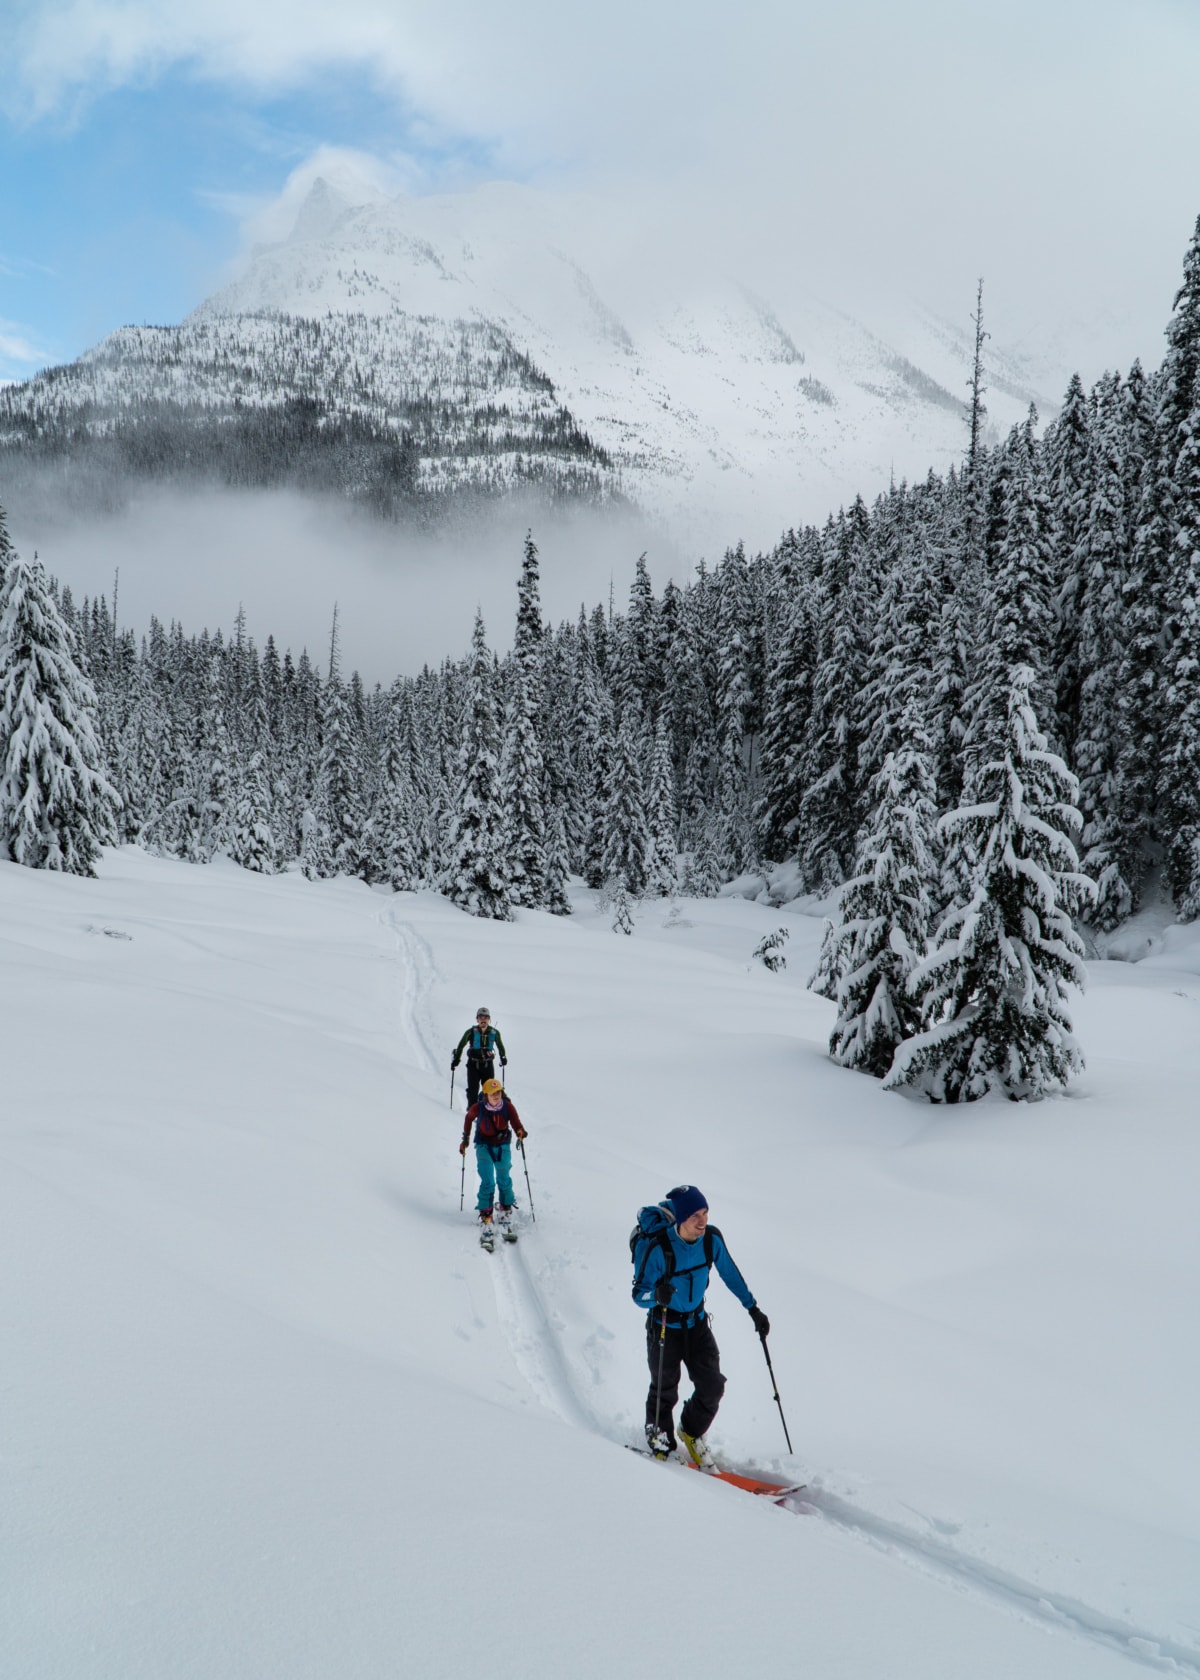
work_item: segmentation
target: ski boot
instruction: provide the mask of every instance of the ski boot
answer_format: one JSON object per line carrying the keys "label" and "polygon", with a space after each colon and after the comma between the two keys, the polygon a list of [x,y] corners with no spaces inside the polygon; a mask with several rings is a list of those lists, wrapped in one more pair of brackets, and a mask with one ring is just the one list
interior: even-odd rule
{"label": "ski boot", "polygon": [[681,1428],[678,1433],[691,1459],[699,1470],[711,1472],[719,1468],[714,1454],[703,1436],[693,1437]]}
{"label": "ski boot", "polygon": [[665,1461],[670,1458],[674,1450],[674,1445],[668,1432],[663,1428],[648,1422],[645,1426],[645,1432],[648,1448],[651,1454],[656,1460]]}
{"label": "ski boot", "polygon": [[518,1239],[518,1235],[515,1225],[515,1204],[507,1206],[500,1205],[497,1221],[504,1241],[510,1243],[515,1243]]}
{"label": "ski boot", "polygon": [[492,1211],[488,1209],[481,1212],[479,1216],[481,1228],[479,1240],[480,1246],[489,1252],[494,1251],[495,1243],[495,1229],[493,1220]]}

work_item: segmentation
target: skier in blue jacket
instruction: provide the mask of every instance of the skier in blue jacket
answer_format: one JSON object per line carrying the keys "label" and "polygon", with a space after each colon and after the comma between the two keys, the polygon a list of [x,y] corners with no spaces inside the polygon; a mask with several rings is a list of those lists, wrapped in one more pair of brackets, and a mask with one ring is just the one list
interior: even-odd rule
{"label": "skier in blue jacket", "polygon": [[711,1267],[748,1310],[758,1335],[767,1337],[770,1325],[730,1256],[719,1229],[708,1224],[708,1203],[696,1186],[682,1185],[669,1192],[663,1203],[640,1210],[634,1244],[635,1264],[633,1300],[647,1311],[647,1349],[651,1378],[647,1399],[645,1433],[653,1455],[665,1459],[675,1450],[674,1411],[679,1392],[681,1365],[686,1367],[694,1389],[681,1411],[679,1433],[692,1460],[705,1470],[716,1464],[705,1437],[719,1407],[726,1380],[719,1367],[719,1352],[704,1306]]}

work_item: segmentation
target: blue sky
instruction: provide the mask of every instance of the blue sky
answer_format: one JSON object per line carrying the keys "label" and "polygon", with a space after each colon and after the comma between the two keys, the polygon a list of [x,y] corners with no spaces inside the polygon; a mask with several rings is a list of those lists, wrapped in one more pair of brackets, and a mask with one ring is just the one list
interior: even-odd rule
{"label": "blue sky", "polygon": [[123,322],[175,322],[215,287],[263,211],[318,152],[353,152],[386,183],[412,190],[459,187],[490,176],[609,193],[612,205],[655,194],[715,255],[768,287],[771,269],[806,275],[818,258],[964,317],[983,273],[998,339],[1087,313],[1106,360],[1156,359],[1182,253],[1200,208],[1200,11],[1194,0],[846,0],[608,0],[603,9],[569,7],[556,0],[235,0],[0,0],[0,379],[73,357]]}
{"label": "blue sky", "polygon": [[402,155],[434,177],[486,169],[486,150],[466,140],[456,147],[415,133],[402,100],[374,85],[367,73],[341,67],[318,83],[267,98],[237,82],[223,84],[173,70],[147,87],[105,91],[69,122],[56,115],[32,123],[2,122],[0,142],[0,324],[0,378],[26,377],[36,364],[71,359],[119,324],[176,322],[208,293],[239,250],[244,214],[278,196],[289,175],[323,146],[348,147],[384,158]]}

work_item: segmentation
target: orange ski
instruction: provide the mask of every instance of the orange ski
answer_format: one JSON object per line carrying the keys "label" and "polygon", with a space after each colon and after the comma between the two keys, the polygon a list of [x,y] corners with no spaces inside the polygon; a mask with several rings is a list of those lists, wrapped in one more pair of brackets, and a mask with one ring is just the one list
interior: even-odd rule
{"label": "orange ski", "polygon": [[[753,1494],[777,1500],[803,1490],[804,1484],[782,1484],[748,1476],[732,1471],[718,1469],[702,1473]],[[688,1468],[699,1470],[699,1466],[689,1462]]]}

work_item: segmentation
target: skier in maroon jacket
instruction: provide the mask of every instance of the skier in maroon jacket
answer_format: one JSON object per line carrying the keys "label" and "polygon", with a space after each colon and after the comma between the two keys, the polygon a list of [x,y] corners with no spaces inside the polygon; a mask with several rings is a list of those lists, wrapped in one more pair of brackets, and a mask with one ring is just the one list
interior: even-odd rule
{"label": "skier in maroon jacket", "polygon": [[511,1176],[511,1139],[513,1132],[520,1141],[528,1135],[515,1106],[505,1094],[499,1080],[492,1078],[483,1082],[479,1099],[467,1110],[459,1154],[465,1156],[474,1124],[476,1161],[480,1179],[477,1204],[480,1221],[486,1228],[492,1226],[494,1197],[498,1186],[500,1196],[499,1223],[507,1230],[513,1213],[514,1197]]}

